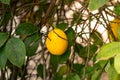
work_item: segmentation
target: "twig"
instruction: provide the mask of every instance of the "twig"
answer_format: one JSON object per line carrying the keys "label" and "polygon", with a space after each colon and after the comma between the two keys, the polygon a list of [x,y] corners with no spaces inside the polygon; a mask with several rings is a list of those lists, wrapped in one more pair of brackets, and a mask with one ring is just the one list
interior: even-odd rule
{"label": "twig", "polygon": [[13,65],[13,70],[11,80],[16,80],[17,78],[17,74],[18,68],[17,67]]}
{"label": "twig", "polygon": [[[89,26],[88,24],[89,32],[88,44],[87,47],[88,47],[87,50],[87,60],[86,58],[85,66],[83,74],[83,80],[85,80],[86,76],[86,68],[87,68],[90,56],[90,44],[91,46],[90,41],[91,43],[90,39],[91,35],[91,30],[90,26],[91,22],[91,16],[90,16],[89,17]],[[89,16],[90,14],[89,12]]]}
{"label": "twig", "polygon": [[48,9],[47,10],[45,15],[43,19],[42,20],[41,25],[47,24],[45,23],[49,20],[47,19],[53,14],[51,14],[55,5],[55,4],[57,0],[51,0],[51,2]]}

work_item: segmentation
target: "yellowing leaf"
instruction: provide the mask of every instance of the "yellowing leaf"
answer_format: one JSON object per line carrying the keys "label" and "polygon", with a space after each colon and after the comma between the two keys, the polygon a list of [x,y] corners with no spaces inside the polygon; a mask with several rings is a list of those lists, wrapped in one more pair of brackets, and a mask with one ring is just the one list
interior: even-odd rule
{"label": "yellowing leaf", "polygon": [[120,54],[119,54],[115,56],[114,59],[114,66],[116,71],[120,74]]}
{"label": "yellowing leaf", "polygon": [[120,42],[112,42],[107,44],[106,44],[103,46],[101,48],[99,52],[99,54],[98,52],[96,59],[97,57],[97,61],[95,62],[97,62],[101,60],[108,60],[108,59],[113,57],[119,54],[120,54]]}

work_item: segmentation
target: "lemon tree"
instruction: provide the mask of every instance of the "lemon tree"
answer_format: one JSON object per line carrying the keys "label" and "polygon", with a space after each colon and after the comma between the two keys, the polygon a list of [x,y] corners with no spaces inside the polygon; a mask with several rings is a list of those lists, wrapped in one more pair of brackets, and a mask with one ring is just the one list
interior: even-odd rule
{"label": "lemon tree", "polygon": [[[120,80],[120,41],[120,1],[118,0],[0,0],[0,75],[0,80],[32,80],[36,79],[49,80],[103,80],[102,73],[107,73],[108,80]],[[109,37],[105,35],[107,30]]]}

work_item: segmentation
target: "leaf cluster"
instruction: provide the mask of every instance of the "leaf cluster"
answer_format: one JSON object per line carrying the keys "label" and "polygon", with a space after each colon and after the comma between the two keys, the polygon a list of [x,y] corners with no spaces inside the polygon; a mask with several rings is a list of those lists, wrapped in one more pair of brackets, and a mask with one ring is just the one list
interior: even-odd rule
{"label": "leaf cluster", "polygon": [[[117,2],[109,0],[23,0],[0,0],[0,57],[0,63],[1,75],[0,80],[17,80],[18,78],[22,80],[32,79],[32,75],[34,74],[34,71],[38,71],[35,75],[36,80],[40,78],[44,80],[48,79],[51,80],[101,80],[102,71],[108,73],[109,80],[119,80],[120,75],[120,66],[119,62],[120,56],[119,52],[120,45],[119,41],[117,42],[110,42],[106,44],[107,42],[102,39],[105,37],[99,30],[101,26],[106,30],[108,34],[112,34],[109,22],[109,17],[119,18],[120,12],[120,3],[118,0]],[[58,28],[62,30],[66,33],[68,40],[68,47],[65,53],[59,56],[51,55],[46,48],[45,42],[49,31],[54,28]],[[29,71],[29,66],[31,70],[31,64],[32,66],[32,71]],[[8,73],[11,74],[8,76],[4,76]],[[114,9],[109,8],[112,6]],[[113,74],[110,73],[115,73]]]}

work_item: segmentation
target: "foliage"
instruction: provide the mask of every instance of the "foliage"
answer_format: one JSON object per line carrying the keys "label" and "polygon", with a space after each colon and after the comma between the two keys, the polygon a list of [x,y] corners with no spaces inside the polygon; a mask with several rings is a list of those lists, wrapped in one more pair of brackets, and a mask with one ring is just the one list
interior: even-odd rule
{"label": "foliage", "polygon": [[[111,29],[110,24],[111,17],[119,19],[120,11],[120,1],[108,0],[0,0],[0,57],[0,70],[1,74],[0,76],[0,80],[27,80],[32,79],[32,76],[35,75],[34,77],[36,80],[40,78],[44,80],[101,80],[101,76],[103,72],[107,73],[107,77],[111,80],[119,80],[120,76],[120,62],[119,64],[120,58],[120,43],[118,39],[110,43],[109,36],[108,36],[107,41],[103,39],[107,36],[104,36],[103,32],[99,32],[99,30],[102,26],[104,28],[107,34],[114,38],[114,35]],[[47,37],[48,32],[54,28],[58,28],[62,30],[66,33],[68,40],[69,45],[66,51],[63,55],[57,56],[50,54],[46,48],[45,41]],[[36,75],[33,71],[37,71]],[[118,36],[119,38],[119,31]]]}

